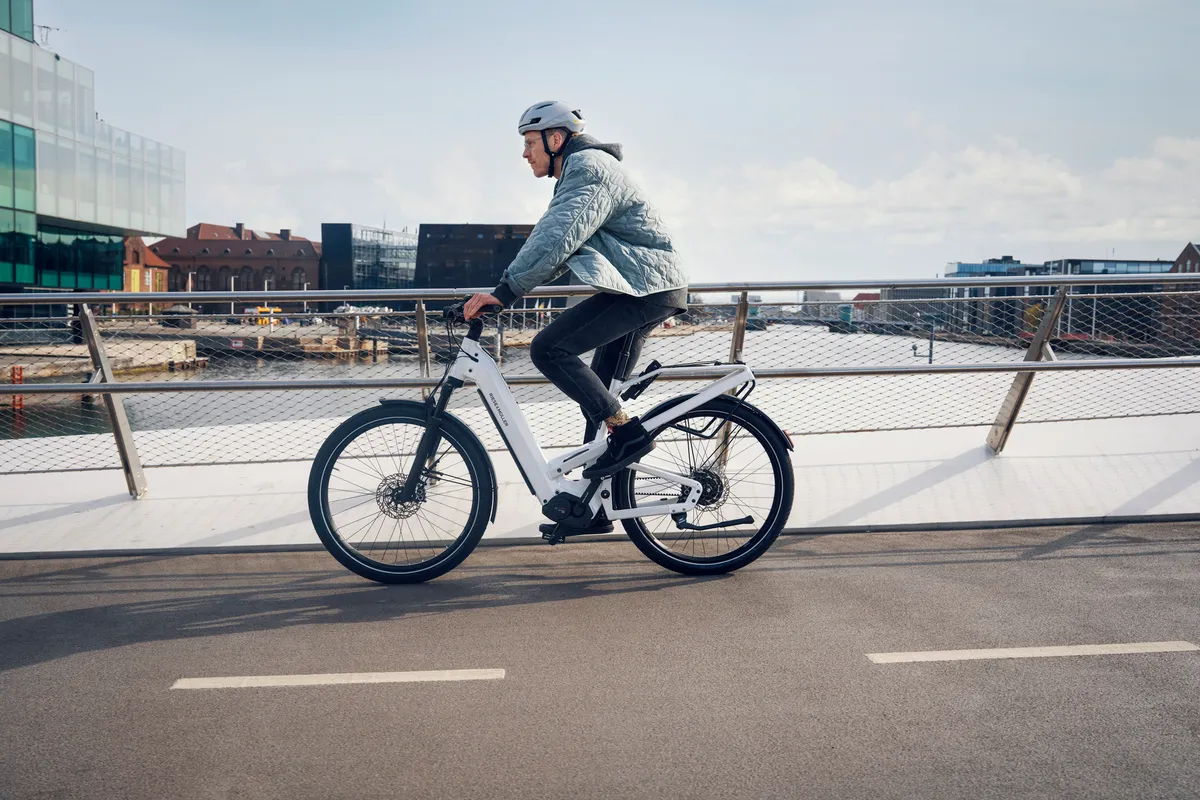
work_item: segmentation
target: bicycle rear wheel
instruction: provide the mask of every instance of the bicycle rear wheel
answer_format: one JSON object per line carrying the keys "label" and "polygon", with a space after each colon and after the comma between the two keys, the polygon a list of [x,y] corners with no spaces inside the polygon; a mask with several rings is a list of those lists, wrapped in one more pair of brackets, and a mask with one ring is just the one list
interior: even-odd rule
{"label": "bicycle rear wheel", "polygon": [[[688,522],[700,526],[736,521],[750,517],[751,521],[705,531],[680,530],[669,515],[621,520],[629,537],[645,555],[663,567],[685,574],[715,574],[733,571],[750,563],[766,552],[786,523],[793,502],[794,478],[786,442],[764,415],[727,397],[720,397],[690,412],[654,434],[656,448],[638,462],[692,478],[703,486],[699,506],[688,514]],[[677,483],[627,469],[612,479],[616,508],[632,508],[682,499],[687,492]]]}
{"label": "bicycle rear wheel", "polygon": [[342,565],[364,577],[384,583],[416,583],[442,575],[466,558],[482,536],[492,513],[494,485],[488,457],[477,437],[457,419],[448,416],[443,419],[441,441],[420,474],[414,500],[401,502],[401,495],[426,423],[424,407],[397,403],[384,405],[356,414],[336,429],[321,446],[310,473],[308,496],[312,522],[323,544]]}

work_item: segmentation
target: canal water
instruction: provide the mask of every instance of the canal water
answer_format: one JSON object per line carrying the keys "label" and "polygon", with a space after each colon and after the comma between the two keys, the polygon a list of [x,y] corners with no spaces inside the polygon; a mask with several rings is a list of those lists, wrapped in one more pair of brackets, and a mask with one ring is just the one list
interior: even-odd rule
{"label": "canal water", "polygon": [[[134,430],[155,430],[346,416],[373,403],[380,396],[401,394],[382,390],[325,390],[315,391],[169,393],[125,396],[125,405]],[[835,334],[822,327],[776,325],[764,331],[748,331],[742,358],[753,367],[768,368],[927,364],[929,340],[912,337],[865,334]],[[359,361],[350,363],[322,358],[267,359],[246,356],[210,359],[208,368],[193,372],[155,373],[126,378],[141,381],[237,380],[352,379],[420,376],[416,357],[395,355],[379,362]],[[0,407],[0,439],[57,436],[106,432],[109,426],[102,402],[81,402],[78,398],[52,402],[30,397],[23,413]],[[647,343],[638,368],[656,359],[665,364],[728,359],[731,333],[701,330],[689,335],[652,337]],[[1021,360],[1023,348],[935,342],[933,364],[1004,362]],[[536,374],[526,348],[508,347],[503,354],[502,365],[506,374]],[[518,399],[536,398],[550,400],[561,398],[551,386],[518,391]],[[434,362],[435,378],[444,367],[444,362]],[[472,396],[465,393],[460,404],[470,404]]]}

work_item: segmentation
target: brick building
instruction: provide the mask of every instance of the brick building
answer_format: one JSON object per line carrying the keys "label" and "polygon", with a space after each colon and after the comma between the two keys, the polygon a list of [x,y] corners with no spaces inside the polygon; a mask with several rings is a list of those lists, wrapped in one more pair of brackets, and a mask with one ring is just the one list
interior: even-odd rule
{"label": "brick building", "polygon": [[167,292],[167,285],[169,265],[150,249],[141,237],[126,237],[124,241],[124,269],[123,290],[127,292]]}
{"label": "brick building", "polygon": [[1193,242],[1189,242],[1175,262],[1170,271],[1172,273],[1200,273],[1200,246]]}
{"label": "brick building", "polygon": [[[1200,302],[1195,294],[1175,294],[1190,292],[1200,292],[1200,283],[1180,285],[1175,284],[1168,287],[1169,295],[1163,297],[1162,314],[1162,336],[1167,342],[1179,345],[1194,344],[1200,340]],[[1170,271],[1173,274],[1200,273],[1200,245],[1190,242],[1175,261]]]}
{"label": "brick building", "polygon": [[239,223],[231,227],[201,223],[188,228],[186,237],[168,237],[150,246],[150,250],[168,264],[167,291],[303,290],[319,288],[321,245],[285,229],[275,233],[252,230]]}
{"label": "brick building", "polygon": [[851,302],[854,310],[853,319],[873,322],[882,320],[882,307],[879,303],[881,296],[878,292],[863,292],[855,295]]}

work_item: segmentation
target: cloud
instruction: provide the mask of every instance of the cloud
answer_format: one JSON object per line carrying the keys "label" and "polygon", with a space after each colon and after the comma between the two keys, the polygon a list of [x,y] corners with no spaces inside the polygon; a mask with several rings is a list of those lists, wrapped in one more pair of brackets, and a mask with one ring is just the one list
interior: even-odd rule
{"label": "cloud", "polygon": [[[1064,160],[1049,154],[1035,152],[1010,139],[998,139],[988,145],[970,145],[948,152],[934,150],[896,178],[861,184],[849,182],[830,166],[810,157],[774,165],[757,161],[737,171],[698,176],[662,200],[668,220],[674,220],[683,241],[704,252],[731,252],[723,238],[735,236],[744,243],[766,236],[794,258],[814,244],[827,245],[833,237],[868,239],[890,247],[946,245],[945,261],[970,256],[953,250],[959,242],[995,242],[995,248],[1014,241],[1029,247],[1068,245],[1095,252],[1121,243],[1181,245],[1200,232],[1200,139],[1161,137],[1154,142],[1148,154],[1117,159],[1109,167],[1092,175],[1072,169]],[[671,198],[682,196],[697,198],[675,207]]]}
{"label": "cloud", "polygon": [[904,119],[904,127],[921,137],[936,142],[945,142],[951,138],[951,131],[947,126],[939,122],[928,119],[925,115],[918,111],[913,111]]}
{"label": "cloud", "polygon": [[[1160,137],[1143,152],[1114,159],[1107,167],[1090,172],[1074,168],[1059,156],[1034,150],[1008,138],[954,147],[930,140],[928,152],[890,178],[856,183],[811,155],[777,163],[762,159],[726,164],[708,162],[690,172],[667,171],[655,161],[636,162],[629,167],[674,230],[695,281],[717,280],[734,265],[749,279],[823,278],[835,274],[863,276],[931,275],[946,262],[1011,252],[1032,261],[1056,256],[1100,254],[1120,245],[1129,256],[1170,257],[1200,230],[1200,139]],[[323,160],[285,161],[271,152],[229,163],[193,164],[189,219],[246,223],[261,228],[291,227],[302,235],[320,236],[320,222],[349,221],[394,227],[430,222],[535,222],[548,204],[552,182],[530,180],[526,167],[502,144],[493,149],[458,146],[422,159],[400,149],[385,157],[374,147],[344,150]]]}

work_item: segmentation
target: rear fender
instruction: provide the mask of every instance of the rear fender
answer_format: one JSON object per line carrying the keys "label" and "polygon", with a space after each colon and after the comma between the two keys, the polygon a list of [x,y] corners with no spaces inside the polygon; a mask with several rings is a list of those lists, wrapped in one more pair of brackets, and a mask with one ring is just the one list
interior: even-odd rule
{"label": "rear fender", "polygon": [[[723,411],[731,411],[739,405],[746,411],[753,415],[778,436],[788,451],[793,451],[794,447],[790,437],[768,416],[758,408],[746,402],[740,401],[729,395],[720,395],[701,407],[714,406],[724,406]],[[695,394],[676,397],[664,402],[642,415],[643,418],[649,418],[695,396]]]}

